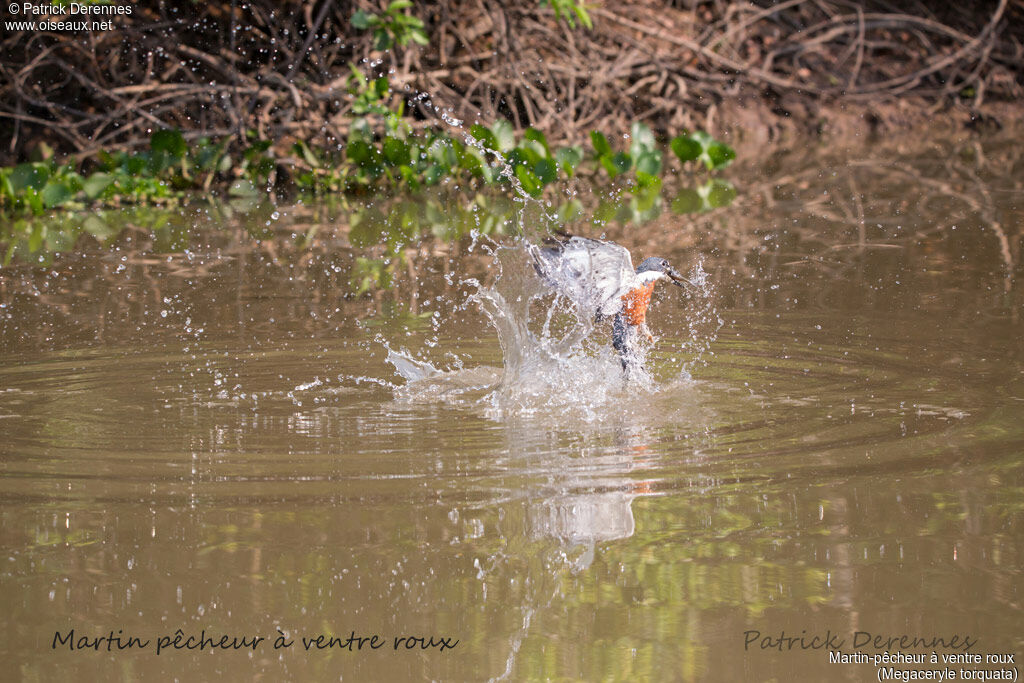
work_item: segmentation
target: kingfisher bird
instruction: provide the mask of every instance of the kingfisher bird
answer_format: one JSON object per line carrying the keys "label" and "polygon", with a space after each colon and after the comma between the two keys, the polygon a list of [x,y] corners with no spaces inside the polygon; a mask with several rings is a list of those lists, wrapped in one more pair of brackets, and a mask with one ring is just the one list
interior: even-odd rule
{"label": "kingfisher bird", "polygon": [[634,269],[630,253],[625,247],[612,242],[562,234],[546,241],[549,246],[543,248],[530,244],[535,270],[544,281],[579,304],[583,310],[594,310],[595,323],[609,317],[613,317],[612,334],[613,346],[618,353],[624,370],[628,372],[636,363],[637,356],[633,350],[639,333],[651,340],[653,336],[646,325],[646,314],[655,285],[660,280],[668,280],[681,287],[690,283],[662,257],[648,257]]}

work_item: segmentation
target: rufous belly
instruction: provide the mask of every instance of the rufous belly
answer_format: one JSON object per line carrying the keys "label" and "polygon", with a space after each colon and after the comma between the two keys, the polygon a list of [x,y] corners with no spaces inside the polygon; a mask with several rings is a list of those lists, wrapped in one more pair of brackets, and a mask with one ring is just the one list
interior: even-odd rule
{"label": "rufous belly", "polygon": [[629,324],[636,326],[643,324],[645,322],[646,312],[650,302],[655,283],[654,281],[636,288],[621,297],[624,303],[624,314]]}

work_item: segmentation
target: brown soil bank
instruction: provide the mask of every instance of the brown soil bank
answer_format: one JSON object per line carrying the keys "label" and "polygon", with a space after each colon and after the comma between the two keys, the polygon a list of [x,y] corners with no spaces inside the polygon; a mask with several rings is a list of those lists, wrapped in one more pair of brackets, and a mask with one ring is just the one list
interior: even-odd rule
{"label": "brown soil bank", "polygon": [[[170,1],[127,3],[130,15],[54,17],[63,21],[110,20],[107,30],[8,30],[0,45],[0,163],[19,161],[41,139],[69,153],[141,144],[153,129],[175,126],[193,137],[233,135],[253,129],[263,138],[331,145],[346,138],[356,96],[350,91],[351,62],[365,72],[390,75],[393,108],[401,99],[416,117],[436,121],[441,110],[468,121],[506,116],[518,127],[538,126],[553,140],[580,140],[591,128],[622,134],[638,118],[665,132],[702,127],[719,134],[742,132],[746,141],[761,142],[785,133],[837,134],[899,128],[940,120],[951,128],[1021,119],[1024,86],[1024,0],[957,3],[815,0],[752,3],[712,0],[594,2],[586,6],[594,28],[571,28],[537,0],[417,2],[404,12],[423,19],[429,42],[374,51],[372,33],[351,26],[356,10],[384,15],[385,2],[243,0],[202,2]],[[6,16],[2,19],[40,20],[46,17]]]}

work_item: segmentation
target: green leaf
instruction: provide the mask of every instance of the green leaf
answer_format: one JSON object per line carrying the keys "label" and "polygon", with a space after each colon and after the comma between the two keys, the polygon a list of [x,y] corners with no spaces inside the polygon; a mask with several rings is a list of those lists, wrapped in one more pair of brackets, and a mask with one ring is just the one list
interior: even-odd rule
{"label": "green leaf", "polygon": [[[376,16],[369,14],[363,10],[358,10],[353,16],[351,20],[351,24],[354,28],[362,30],[370,28],[373,23],[378,23],[379,21]],[[375,22],[370,20],[378,20]]]}
{"label": "green leaf", "polygon": [[670,147],[680,161],[685,162],[691,161],[700,157],[703,148],[699,142],[685,135],[681,135],[674,138],[670,141]]}
{"label": "green leaf", "polygon": [[62,204],[72,197],[73,194],[70,188],[63,182],[59,182],[51,181],[46,184],[40,193],[40,198],[43,204],[47,208],[52,208]]}
{"label": "green leaf", "polygon": [[424,173],[424,183],[428,185],[433,185],[440,181],[440,180],[444,175],[446,169],[439,165],[435,164],[431,164]]}
{"label": "green leaf", "polygon": [[524,133],[524,139],[538,143],[542,148],[545,156],[550,157],[551,155],[550,148],[546,139],[546,138],[542,132],[534,128],[530,127]]}
{"label": "green leaf", "polygon": [[395,14],[401,10],[411,8],[414,4],[409,0],[394,0],[388,5],[387,12],[390,14]]}
{"label": "green leaf", "polygon": [[384,51],[389,49],[392,45],[392,39],[390,34],[383,28],[379,28],[374,31],[373,38],[374,36],[373,49],[379,51]]}
{"label": "green leaf", "polygon": [[273,141],[267,140],[260,140],[255,142],[246,149],[243,154],[246,159],[252,159],[266,151],[271,147]]}
{"label": "green leaf", "polygon": [[369,144],[363,140],[360,139],[350,140],[346,148],[346,155],[349,160],[361,166],[367,163],[371,157],[371,149]]}
{"label": "green leaf", "polygon": [[545,185],[549,184],[555,181],[557,177],[557,165],[555,161],[549,158],[545,158],[538,161],[534,166],[534,172],[541,182]]}
{"label": "green leaf", "polygon": [[735,151],[729,146],[721,142],[715,141],[707,147],[706,152],[707,158],[705,161],[709,169],[716,169],[725,167],[735,159],[736,155]]}
{"label": "green leaf", "polygon": [[660,175],[662,167],[662,155],[660,150],[654,149],[648,149],[641,152],[636,158],[636,169],[638,174],[642,173],[647,175],[656,177]]}
{"label": "green leaf", "polygon": [[502,168],[486,165],[481,167],[481,175],[487,184],[492,184],[497,183],[502,173]]}
{"label": "green leaf", "polygon": [[475,175],[480,173],[485,161],[481,152],[473,146],[469,146],[463,147],[459,146],[456,156],[458,167]]}
{"label": "green leaf", "polygon": [[541,195],[542,191],[542,186],[539,178],[523,164],[516,167],[515,173],[524,191],[533,197],[537,197]]}
{"label": "green leaf", "polygon": [[651,188],[655,187],[660,188],[662,182],[660,176],[647,173],[638,169],[636,173],[637,179],[637,184],[639,188]]}
{"label": "green leaf", "polygon": [[610,178],[614,179],[621,172],[613,161],[611,155],[602,155],[599,159],[599,163],[605,168]]}
{"label": "green leaf", "polygon": [[367,81],[367,77],[360,71],[356,65],[349,61],[350,75],[347,82],[351,92],[354,92],[353,88],[359,84],[365,83]]}
{"label": "green leaf", "polygon": [[42,214],[44,209],[43,203],[37,190],[32,187],[26,187],[24,193],[23,197],[32,212],[37,215]]}
{"label": "green leaf", "polygon": [[714,138],[704,131],[699,130],[692,133],[690,137],[701,145],[702,149],[706,149],[710,144],[714,142]]}
{"label": "green leaf", "polygon": [[148,155],[137,154],[126,158],[123,161],[122,167],[125,173],[132,176],[140,176],[146,171],[149,164]]}
{"label": "green leaf", "polygon": [[572,8],[584,27],[588,29],[593,29],[593,24],[585,7],[581,1]]}
{"label": "green leaf", "polygon": [[561,148],[555,152],[555,158],[561,168],[566,172],[567,176],[572,177],[578,164],[583,160],[583,151],[581,146],[573,146],[571,147]]}
{"label": "green leaf", "polygon": [[255,197],[259,195],[259,192],[251,180],[245,179],[238,179],[231,184],[228,192],[230,196],[237,197]]}
{"label": "green leaf", "polygon": [[449,169],[454,166],[459,162],[459,158],[452,141],[439,138],[432,143],[429,149],[429,156],[445,169]]}
{"label": "green leaf", "polygon": [[498,151],[504,153],[512,150],[515,146],[515,139],[514,130],[512,124],[504,119],[498,119],[492,124],[491,128],[498,145]]}
{"label": "green leaf", "polygon": [[598,131],[594,130],[590,132],[592,144],[598,157],[611,156],[613,153],[610,144],[605,136]]}
{"label": "green leaf", "polygon": [[116,157],[105,150],[99,150],[97,156],[102,166],[108,170],[113,170],[122,164]]}
{"label": "green leaf", "polygon": [[199,145],[193,154],[194,162],[199,170],[206,172],[215,170],[219,170],[219,166],[223,164],[224,152],[229,142],[229,138],[224,138],[215,146],[205,139],[201,140]]}
{"label": "green leaf", "polygon": [[170,129],[156,131],[151,135],[150,146],[154,153],[163,153],[176,158],[180,158],[184,157],[187,151],[187,145],[181,131]]}
{"label": "green leaf", "polygon": [[302,157],[309,166],[313,168],[319,168],[321,165],[320,161],[306,143],[300,140],[295,143],[293,147],[293,151]]}
{"label": "green leaf", "polygon": [[509,152],[506,157],[509,164],[513,166],[524,165],[531,167],[540,161],[544,156],[535,149],[528,147],[516,147]]}
{"label": "green leaf", "polygon": [[12,189],[16,194],[20,194],[30,188],[36,190],[42,189],[50,175],[50,170],[45,164],[39,163],[24,163],[14,167],[9,176],[10,185]]}
{"label": "green leaf", "polygon": [[631,127],[631,143],[630,152],[634,157],[638,157],[644,152],[656,149],[657,145],[652,131],[646,124],[639,122],[634,122]]}
{"label": "green leaf", "polygon": [[619,173],[624,173],[630,170],[633,164],[632,159],[628,153],[620,152],[614,155],[611,160]]}
{"label": "green leaf", "polygon": [[9,177],[11,169],[0,168],[0,198],[6,197],[14,199],[15,194],[10,182]]}
{"label": "green leaf", "polygon": [[383,152],[385,160],[390,164],[394,166],[398,166],[410,163],[411,159],[408,142],[392,137],[387,137],[383,142]]}
{"label": "green leaf", "polygon": [[83,190],[86,196],[90,199],[97,199],[114,181],[114,176],[110,174],[101,172],[97,172],[89,176],[83,183]]}
{"label": "green leaf", "polygon": [[499,145],[496,137],[491,130],[479,124],[473,124],[470,128],[470,132],[471,136],[484,145],[486,148],[497,151],[499,150]]}
{"label": "green leaf", "polygon": [[525,139],[521,141],[516,149],[526,151],[529,159],[531,163],[536,163],[538,159],[550,158],[550,155],[542,144],[535,140],[529,140]]}

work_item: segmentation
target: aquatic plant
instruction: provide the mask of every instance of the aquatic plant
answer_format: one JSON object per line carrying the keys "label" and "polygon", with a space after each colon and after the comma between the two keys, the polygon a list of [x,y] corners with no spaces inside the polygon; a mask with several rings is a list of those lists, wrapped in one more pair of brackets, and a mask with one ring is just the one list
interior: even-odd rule
{"label": "aquatic plant", "polygon": [[119,205],[129,203],[166,203],[181,200],[186,190],[209,191],[217,178],[231,196],[253,196],[270,186],[278,161],[268,154],[272,143],[249,134],[249,143],[234,155],[229,153],[229,137],[216,142],[201,137],[194,145],[189,145],[179,130],[158,130],[152,134],[149,149],[133,153],[125,151],[99,152],[92,166],[94,170],[86,175],[79,172],[71,160],[60,165],[52,160],[28,162],[12,167],[0,168],[0,211],[8,213],[30,213],[38,215],[51,208],[81,209],[90,205]]}
{"label": "aquatic plant", "polygon": [[[519,188],[533,197],[540,197],[548,186],[582,175],[593,175],[603,169],[612,180],[628,177],[635,190],[660,187],[665,166],[663,152],[649,127],[639,122],[632,126],[629,151],[614,151],[604,134],[592,130],[593,155],[588,158],[582,146],[570,145],[553,148],[542,131],[529,127],[518,137],[509,122],[501,119],[488,126],[474,124],[463,137],[433,127],[415,131],[402,109],[392,110],[381,104],[389,90],[386,78],[356,82],[365,116],[353,119],[346,144],[336,149],[316,148],[301,140],[282,153],[272,142],[248,131],[242,145],[227,137],[215,141],[203,136],[190,145],[180,130],[159,130],[152,133],[148,150],[99,152],[87,173],[73,162],[35,161],[0,169],[0,212],[38,214],[53,208],[81,209],[87,206],[135,203],[166,203],[180,200],[189,191],[209,192],[216,187],[235,197],[256,197],[277,189],[325,194],[338,192],[361,193],[379,189],[415,191],[447,181],[484,185],[505,184],[515,179]],[[669,144],[681,162],[699,161],[712,171],[725,166],[736,156],[731,148],[701,132],[675,137]]]}
{"label": "aquatic plant", "polygon": [[393,0],[381,15],[359,10],[352,16],[351,27],[362,30],[373,30],[373,47],[377,50],[387,50],[396,44],[404,46],[411,42],[421,45],[429,45],[429,39],[424,29],[424,24],[422,20],[403,11],[413,7],[411,0]]}
{"label": "aquatic plant", "polygon": [[593,23],[587,10],[587,6],[580,0],[540,0],[540,5],[551,7],[557,19],[561,21],[565,21],[571,29],[575,29],[577,19],[584,28],[593,29]]}

